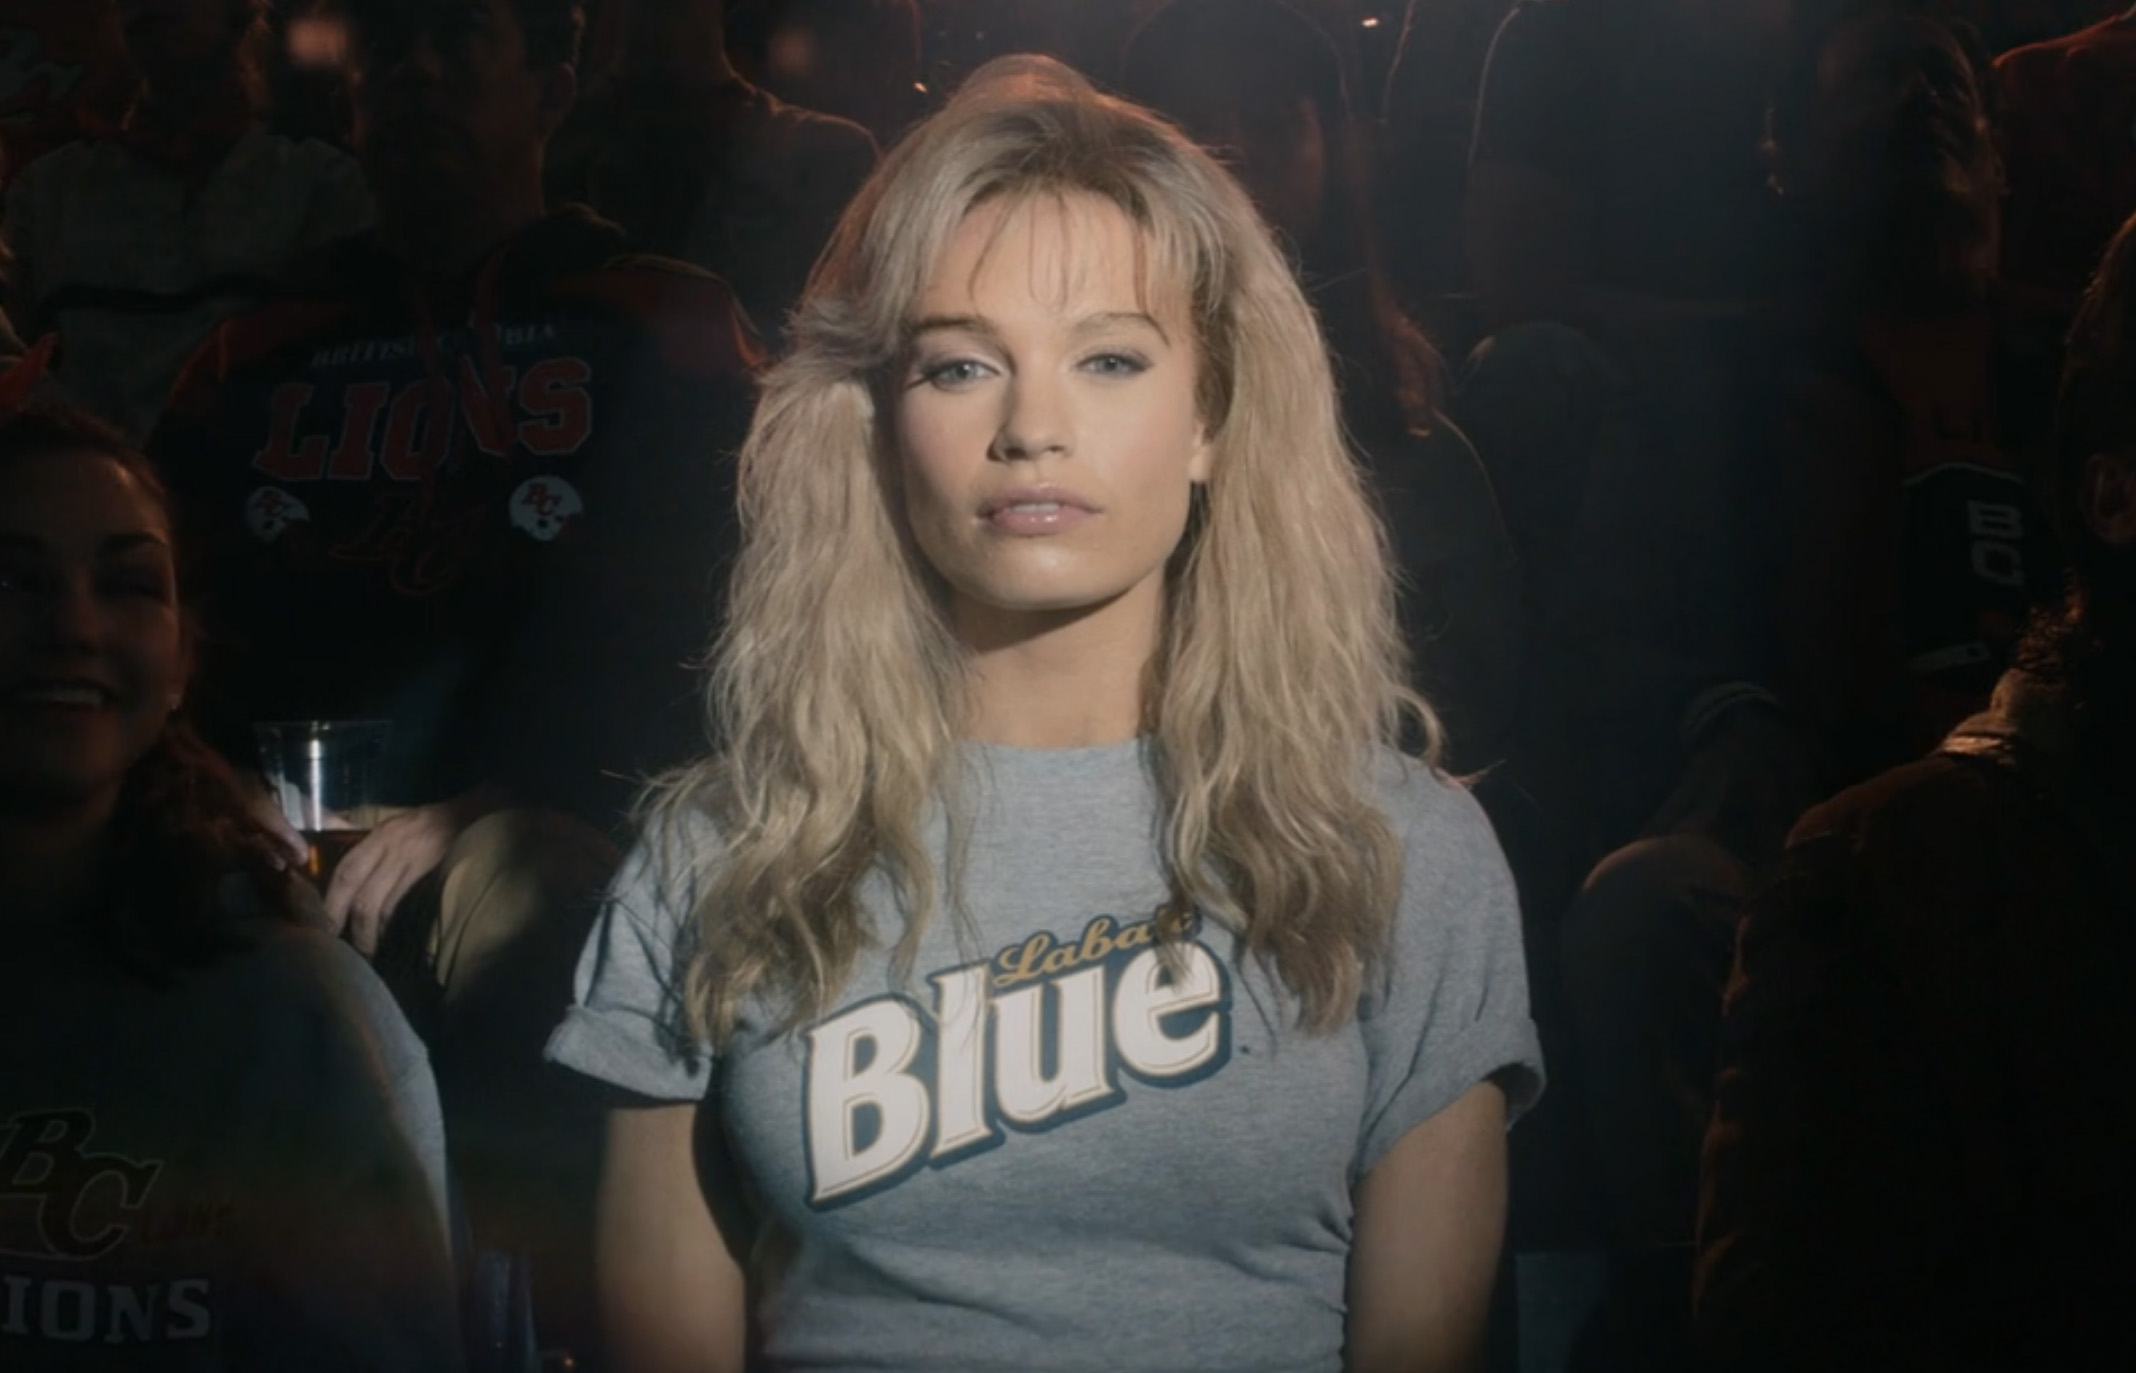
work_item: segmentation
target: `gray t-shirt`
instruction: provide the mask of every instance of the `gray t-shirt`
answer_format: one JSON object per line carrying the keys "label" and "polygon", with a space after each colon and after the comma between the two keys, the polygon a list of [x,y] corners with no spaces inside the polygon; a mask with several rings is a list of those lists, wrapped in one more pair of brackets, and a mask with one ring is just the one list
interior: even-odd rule
{"label": "gray t-shirt", "polygon": [[0,981],[9,1032],[0,1036],[0,1368],[40,1373],[120,1367],[162,1373],[227,1373],[298,1368],[350,1373],[445,1373],[463,1366],[446,1224],[444,1138],[426,1052],[371,969],[349,947],[317,931],[259,921],[244,927],[249,946],[151,983],[67,933],[16,932]]}
{"label": "gray t-shirt", "polygon": [[[748,1211],[750,1261],[768,1364],[783,1368],[1154,1372],[1340,1370],[1353,1188],[1400,1136],[1494,1074],[1518,1113],[1541,1088],[1512,883],[1487,821],[1466,793],[1417,765],[1387,765],[1385,803],[1403,843],[1405,874],[1393,958],[1348,1028],[1317,1037],[1298,1030],[1266,973],[1234,956],[1229,935],[1205,922],[1176,981],[1162,976],[1147,923],[1165,894],[1156,839],[1160,822],[1140,743],[1070,750],[969,747],[971,828],[962,891],[971,931],[945,915],[926,932],[912,977],[900,983],[882,951],[865,959],[833,1012],[789,1035],[751,1017],[717,1058],[674,1034],[675,938],[692,892],[661,889],[662,869],[647,844],[626,864],[580,965],[577,1004],[548,1047],[551,1059],[651,1099],[710,1103]],[[862,894],[871,912],[890,910],[880,879]]]}

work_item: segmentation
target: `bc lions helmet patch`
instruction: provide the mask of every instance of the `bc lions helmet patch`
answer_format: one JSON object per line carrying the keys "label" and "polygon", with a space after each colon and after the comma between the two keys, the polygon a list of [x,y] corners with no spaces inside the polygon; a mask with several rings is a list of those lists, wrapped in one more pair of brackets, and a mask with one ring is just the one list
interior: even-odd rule
{"label": "bc lions helmet patch", "polygon": [[245,507],[245,521],[250,532],[263,543],[273,543],[283,534],[291,523],[310,520],[310,512],[301,500],[278,488],[263,487],[255,490],[247,500]]}
{"label": "bc lions helmet patch", "polygon": [[522,483],[510,498],[509,515],[512,525],[540,542],[550,542],[561,536],[585,509],[581,497],[569,483],[555,476],[537,476]]}

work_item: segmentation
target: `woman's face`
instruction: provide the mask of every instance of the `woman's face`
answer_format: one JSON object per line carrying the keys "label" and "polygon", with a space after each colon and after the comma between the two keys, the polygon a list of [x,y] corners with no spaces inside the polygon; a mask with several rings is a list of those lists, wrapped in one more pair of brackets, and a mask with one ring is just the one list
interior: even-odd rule
{"label": "woman's face", "polygon": [[1003,643],[1065,618],[1104,614],[1132,632],[1153,635],[1162,613],[1165,567],[1186,529],[1192,486],[1208,478],[1212,454],[1196,402],[1197,352],[1183,292],[1160,283],[1143,290],[1141,235],[1121,211],[1096,197],[1073,194],[980,206],[958,228],[915,308],[909,357],[898,380],[894,417],[905,509],[917,545],[950,588],[954,624],[967,643]]}
{"label": "woman's face", "polygon": [[157,498],[118,462],[91,451],[57,451],[0,463],[0,799],[9,809],[70,807],[114,798],[125,774],[156,742],[182,689],[185,659],[167,519]]}

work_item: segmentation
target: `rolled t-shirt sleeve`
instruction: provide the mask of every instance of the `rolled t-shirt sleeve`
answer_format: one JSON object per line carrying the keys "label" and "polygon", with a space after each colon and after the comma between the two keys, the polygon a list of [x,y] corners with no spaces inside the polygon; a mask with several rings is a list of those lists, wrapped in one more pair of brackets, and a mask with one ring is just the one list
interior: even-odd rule
{"label": "rolled t-shirt sleeve", "polygon": [[1390,816],[1402,838],[1404,873],[1390,958],[1381,976],[1368,985],[1358,1020],[1367,1055],[1367,1099],[1355,1165],[1355,1176],[1362,1178],[1401,1137],[1485,1080],[1496,1079],[1505,1090],[1509,1124],[1536,1101],[1544,1082],[1538,1037],[1531,1017],[1517,899],[1509,869],[1487,818],[1467,791],[1413,763],[1391,790]]}
{"label": "rolled t-shirt sleeve", "polygon": [[640,839],[612,883],[577,967],[574,1004],[547,1044],[546,1059],[639,1095],[663,1101],[697,1101],[706,1097],[712,1064],[709,1050],[683,1029],[682,972],[679,938],[696,896],[690,878],[692,845],[714,843],[708,826],[702,834]]}

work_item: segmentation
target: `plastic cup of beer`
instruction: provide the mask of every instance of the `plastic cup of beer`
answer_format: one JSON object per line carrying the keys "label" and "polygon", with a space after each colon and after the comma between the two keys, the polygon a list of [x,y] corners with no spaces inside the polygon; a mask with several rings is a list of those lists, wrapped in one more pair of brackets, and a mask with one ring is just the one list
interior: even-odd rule
{"label": "plastic cup of beer", "polygon": [[286,821],[304,837],[308,847],[307,875],[323,892],[337,864],[371,830],[379,803],[377,792],[391,722],[380,720],[269,721],[254,726],[264,776]]}

